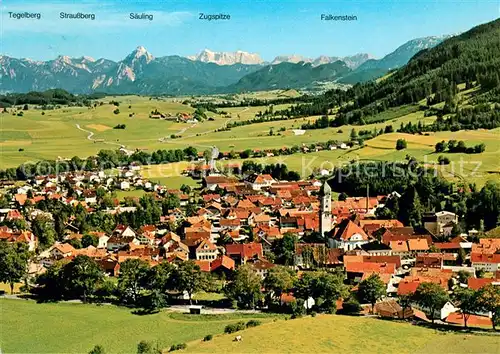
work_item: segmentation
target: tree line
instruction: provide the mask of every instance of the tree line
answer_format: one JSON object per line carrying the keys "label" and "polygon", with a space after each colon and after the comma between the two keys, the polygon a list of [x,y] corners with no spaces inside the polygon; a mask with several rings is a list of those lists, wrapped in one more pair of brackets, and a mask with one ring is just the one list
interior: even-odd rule
{"label": "tree line", "polygon": [[461,220],[461,226],[464,231],[472,227],[486,231],[494,228],[500,225],[500,208],[494,200],[500,198],[500,183],[493,181],[488,181],[480,190],[474,185],[462,185],[456,186],[443,178],[435,170],[418,165],[411,157],[406,163],[394,163],[378,161],[353,163],[334,169],[333,176],[328,182],[334,191],[353,196],[365,196],[368,188],[370,195],[387,195],[397,191],[402,197],[390,197],[386,202],[384,208],[377,209],[377,217],[385,219],[400,219],[405,225],[422,226],[422,217],[425,212],[434,212],[445,210],[456,213]]}
{"label": "tree line", "polygon": [[6,108],[21,105],[39,105],[43,106],[52,105],[65,105],[90,106],[92,100],[103,98],[105,94],[79,95],[74,95],[62,89],[52,89],[42,92],[36,92],[36,91],[25,93],[11,93],[4,95],[0,95],[0,108]]}
{"label": "tree line", "polygon": [[208,274],[202,272],[197,264],[193,261],[186,261],[175,265],[165,261],[159,263],[151,267],[147,261],[140,259],[128,259],[121,263],[117,283],[106,277],[103,270],[97,261],[85,255],[78,255],[70,261],[62,260],[56,262],[49,267],[45,273],[38,276],[35,281],[36,285],[31,291],[42,301],[53,301],[73,299],[79,299],[83,302],[96,301],[111,301],[115,300],[122,305],[141,308],[149,312],[154,312],[167,305],[169,299],[173,299],[177,294],[187,292],[191,304],[193,294],[204,289],[209,289],[211,281]]}
{"label": "tree line", "polygon": [[437,113],[437,119],[431,124],[424,125],[420,122],[416,125],[409,121],[405,126],[403,122],[398,130],[400,132],[413,134],[426,132],[449,131],[467,130],[488,129],[494,129],[500,127],[500,105],[496,103],[493,107],[489,104],[480,104],[473,107],[466,107],[456,110],[456,113],[450,115],[446,118],[443,117],[442,113]]}
{"label": "tree line", "polygon": [[[160,149],[151,153],[144,151],[137,151],[130,155],[120,150],[101,150],[95,155],[83,159],[77,156],[75,156],[68,160],[43,160],[36,162],[24,163],[16,167],[8,168],[4,170],[0,170],[0,179],[9,180],[27,180],[36,176],[40,176],[52,174],[57,174],[76,171],[95,171],[108,169],[135,164],[143,165],[158,164],[185,161],[195,161],[200,158],[198,150],[194,147],[190,146],[184,149],[166,150]],[[218,158],[221,159],[226,157],[233,159],[240,158],[244,159],[248,158],[265,157],[267,153],[272,153],[273,156],[290,155],[302,151],[298,144],[290,147],[285,147],[277,149],[261,150],[253,150],[249,149],[239,152],[231,151],[227,153],[220,152]],[[311,143],[306,147],[311,151],[317,148],[327,149],[332,144],[337,145],[341,143],[337,140],[330,140],[326,142]],[[208,161],[211,157],[211,150],[204,150],[202,156]]]}
{"label": "tree line", "polygon": [[485,151],[485,144],[483,143],[477,144],[471,147],[467,147],[464,141],[448,140],[450,141],[446,142],[444,140],[435,144],[435,152],[463,153],[471,154],[476,153],[481,153]]}

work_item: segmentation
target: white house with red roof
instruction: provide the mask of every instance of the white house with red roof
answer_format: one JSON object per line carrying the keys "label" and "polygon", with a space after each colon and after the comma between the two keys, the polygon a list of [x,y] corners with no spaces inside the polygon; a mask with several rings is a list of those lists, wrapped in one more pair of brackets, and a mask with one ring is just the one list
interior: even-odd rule
{"label": "white house with red roof", "polygon": [[339,248],[345,251],[349,251],[361,246],[365,244],[370,242],[369,237],[362,228],[349,219],[346,219],[337,226],[333,231],[333,237],[329,239],[330,245],[334,248]]}
{"label": "white house with red roof", "polygon": [[200,243],[196,248],[195,252],[196,256],[196,260],[207,261],[212,261],[216,259],[218,255],[218,251],[216,246],[211,242],[207,239],[203,239]]}
{"label": "white house with red roof", "polygon": [[260,190],[263,188],[268,187],[272,184],[276,182],[274,178],[271,175],[267,174],[252,174],[245,180],[245,184],[249,185],[253,190]]}
{"label": "white house with red roof", "polygon": [[470,257],[471,261],[472,267],[474,267],[476,271],[482,270],[488,272],[495,272],[500,270],[500,253],[491,254],[477,253],[472,252]]}
{"label": "white house with red roof", "polygon": [[118,225],[117,225],[112,234],[120,237],[134,237],[136,236],[136,232],[129,226],[121,224],[120,224]]}

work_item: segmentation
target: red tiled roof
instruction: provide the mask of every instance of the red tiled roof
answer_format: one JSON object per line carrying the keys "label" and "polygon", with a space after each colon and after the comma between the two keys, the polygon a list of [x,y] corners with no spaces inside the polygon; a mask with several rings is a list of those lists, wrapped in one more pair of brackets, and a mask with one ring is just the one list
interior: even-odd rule
{"label": "red tiled roof", "polygon": [[64,254],[74,252],[75,250],[75,248],[69,244],[65,243],[61,243],[63,244],[58,244],[54,245],[54,249],[56,249],[62,253]]}
{"label": "red tiled roof", "polygon": [[399,220],[395,219],[384,220],[374,219],[366,219],[360,221],[360,227],[364,228],[367,227],[375,227],[379,228],[383,227],[387,228],[398,227],[403,227],[404,225]]}
{"label": "red tiled roof", "polygon": [[235,268],[235,261],[229,257],[228,257],[224,255],[220,257],[219,257],[210,263],[210,268],[212,272],[220,267],[223,267],[230,270],[234,270]]}
{"label": "red tiled roof", "polygon": [[[491,327],[492,324],[491,319],[485,316],[471,315],[469,315],[467,322],[468,327],[469,326],[486,326]],[[455,312],[448,315],[445,321],[449,323],[464,325],[464,321],[463,314],[462,314],[458,312]]]}
{"label": "red tiled roof", "polygon": [[485,239],[481,238],[479,241],[479,244],[473,244],[472,247],[472,253],[481,253],[485,254],[487,253],[491,254],[496,253],[499,249],[500,251],[500,239]]}
{"label": "red tiled roof", "polygon": [[368,205],[368,209],[372,209],[379,204],[377,197],[371,197],[367,199],[366,197],[351,197],[353,198],[348,198],[344,201],[337,201],[334,203],[334,207],[342,207],[361,212],[365,211]]}
{"label": "red tiled roof", "polygon": [[350,220],[344,220],[339,226],[336,230],[335,237],[336,239],[345,240],[350,240],[355,234],[359,234],[361,237],[361,239],[366,241],[370,238],[368,236],[363,229],[360,228],[360,227]]}
{"label": "red tiled roof", "polygon": [[292,303],[296,301],[296,298],[290,293],[283,293],[280,298],[280,301],[283,303]]}
{"label": "red tiled roof", "polygon": [[440,250],[452,250],[459,249],[461,248],[460,243],[456,242],[440,242],[442,243],[437,242],[433,244],[435,245],[434,246]]}
{"label": "red tiled roof", "polygon": [[265,236],[272,238],[278,238],[282,236],[278,227],[270,226],[266,225],[262,225],[257,228],[254,228],[254,232],[259,233],[259,232],[263,232]]}
{"label": "red tiled roof", "polygon": [[407,282],[405,281],[401,281],[398,286],[398,289],[397,294],[400,295],[406,295],[414,293],[417,289],[420,283],[419,281],[411,281]]}
{"label": "red tiled roof", "polygon": [[396,270],[395,268],[395,264],[391,263],[382,263],[360,262],[350,262],[345,265],[346,271],[352,273],[363,273],[368,272],[379,273],[383,273],[394,274]]}
{"label": "red tiled roof", "polygon": [[237,205],[237,208],[247,209],[254,208],[257,206],[250,201],[246,199],[243,200],[240,200]]}
{"label": "red tiled roof", "polygon": [[23,215],[16,209],[12,209],[7,212],[6,219],[9,220],[13,220],[24,219]]}
{"label": "red tiled roof", "polygon": [[471,252],[471,262],[474,263],[492,263],[499,264],[500,262],[500,254],[496,253],[497,254],[487,254],[477,253],[473,252],[472,254]]}
{"label": "red tiled roof", "polygon": [[378,255],[372,256],[364,256],[366,255],[362,256],[362,261],[364,262],[383,263],[394,264],[396,268],[402,267],[401,266],[401,257],[392,255],[390,256],[382,256],[384,255],[376,256]]}
{"label": "red tiled roof", "polygon": [[255,257],[262,258],[263,256],[263,251],[262,244],[253,242],[246,244],[226,244],[226,255],[240,255],[242,258],[247,259]]}
{"label": "red tiled roof", "polygon": [[382,281],[383,283],[387,285],[390,281],[392,276],[392,274],[386,273],[367,272],[366,272],[362,275],[361,281],[365,280],[371,276],[373,274],[377,274]]}
{"label": "red tiled roof", "polygon": [[205,202],[209,202],[213,200],[219,200],[221,198],[220,194],[205,194],[207,195],[203,195],[203,199]]}
{"label": "red tiled roof", "polygon": [[[474,290],[478,290],[483,287],[494,282],[496,282],[496,280],[491,278],[469,278],[467,281],[468,287]],[[500,283],[500,280],[497,281]]]}
{"label": "red tiled roof", "polygon": [[200,267],[201,271],[206,272],[210,272],[211,267],[210,266],[210,261],[206,261],[196,260],[194,262]]}

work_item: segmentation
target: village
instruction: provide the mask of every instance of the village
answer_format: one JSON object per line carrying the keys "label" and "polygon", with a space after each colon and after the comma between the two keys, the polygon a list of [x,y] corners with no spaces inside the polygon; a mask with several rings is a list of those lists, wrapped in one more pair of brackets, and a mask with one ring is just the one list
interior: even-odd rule
{"label": "village", "polygon": [[[466,233],[454,234],[458,219],[456,214],[446,211],[425,214],[421,229],[410,227],[395,219],[376,219],[377,209],[400,195],[396,192],[386,195],[355,197],[332,200],[332,191],[328,182],[315,179],[293,181],[277,180],[269,174],[248,173],[243,177],[230,176],[206,167],[199,188],[169,189],[161,185],[152,183],[140,176],[141,165],[124,167],[117,176],[107,176],[104,171],[38,176],[21,186],[4,181],[3,187],[9,197],[8,206],[0,210],[0,239],[11,244],[25,244],[31,255],[26,275],[16,279],[37,288],[36,279],[57,263],[71,261],[80,256],[85,256],[95,261],[109,278],[119,278],[122,264],[131,260],[140,260],[152,267],[166,262],[175,266],[188,262],[195,264],[199,272],[212,275],[211,279],[230,281],[241,266],[249,269],[261,279],[264,293],[267,276],[276,268],[286,268],[297,279],[318,270],[342,274],[342,281],[352,295],[373,281],[383,287],[376,295],[361,296],[359,305],[353,306],[356,313],[372,314],[392,318],[414,318],[424,321],[436,320],[454,325],[491,326],[499,313],[482,310],[464,311],[454,299],[453,293],[466,289],[480,291],[484,287],[500,287],[500,239],[478,237],[479,231],[472,229]],[[88,215],[96,214],[113,216],[118,224],[81,233],[77,215],[71,215],[62,226],[48,206],[52,203],[68,206]],[[146,207],[144,202],[132,197],[121,202],[109,196],[112,190],[145,189],[160,215],[147,216],[134,228],[129,216]],[[279,295],[279,307],[300,306],[299,312],[315,308],[317,298],[294,294],[294,285],[273,292]],[[410,300],[423,284],[435,284],[447,298],[430,311],[420,302]],[[57,225],[60,235],[48,240],[45,234],[37,234],[35,224],[41,220]],[[352,311],[353,300],[343,307],[344,295],[336,299],[335,311]],[[210,165],[196,164],[186,169],[185,174],[191,175],[201,167]],[[191,300],[191,295],[185,290],[176,295],[178,299]],[[254,302],[250,307],[264,310],[267,306],[264,301]],[[202,306],[193,306],[191,310],[203,312]]]}

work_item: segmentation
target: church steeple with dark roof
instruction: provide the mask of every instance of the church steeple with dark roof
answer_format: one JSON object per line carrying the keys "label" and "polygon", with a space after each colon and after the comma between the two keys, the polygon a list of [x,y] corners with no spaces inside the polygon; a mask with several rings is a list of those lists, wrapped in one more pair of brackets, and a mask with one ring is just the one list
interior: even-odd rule
{"label": "church steeple with dark roof", "polygon": [[331,199],[332,191],[327,181],[325,181],[322,186],[319,194],[320,198],[320,232],[321,236],[325,236],[325,233],[331,232],[332,226]]}

